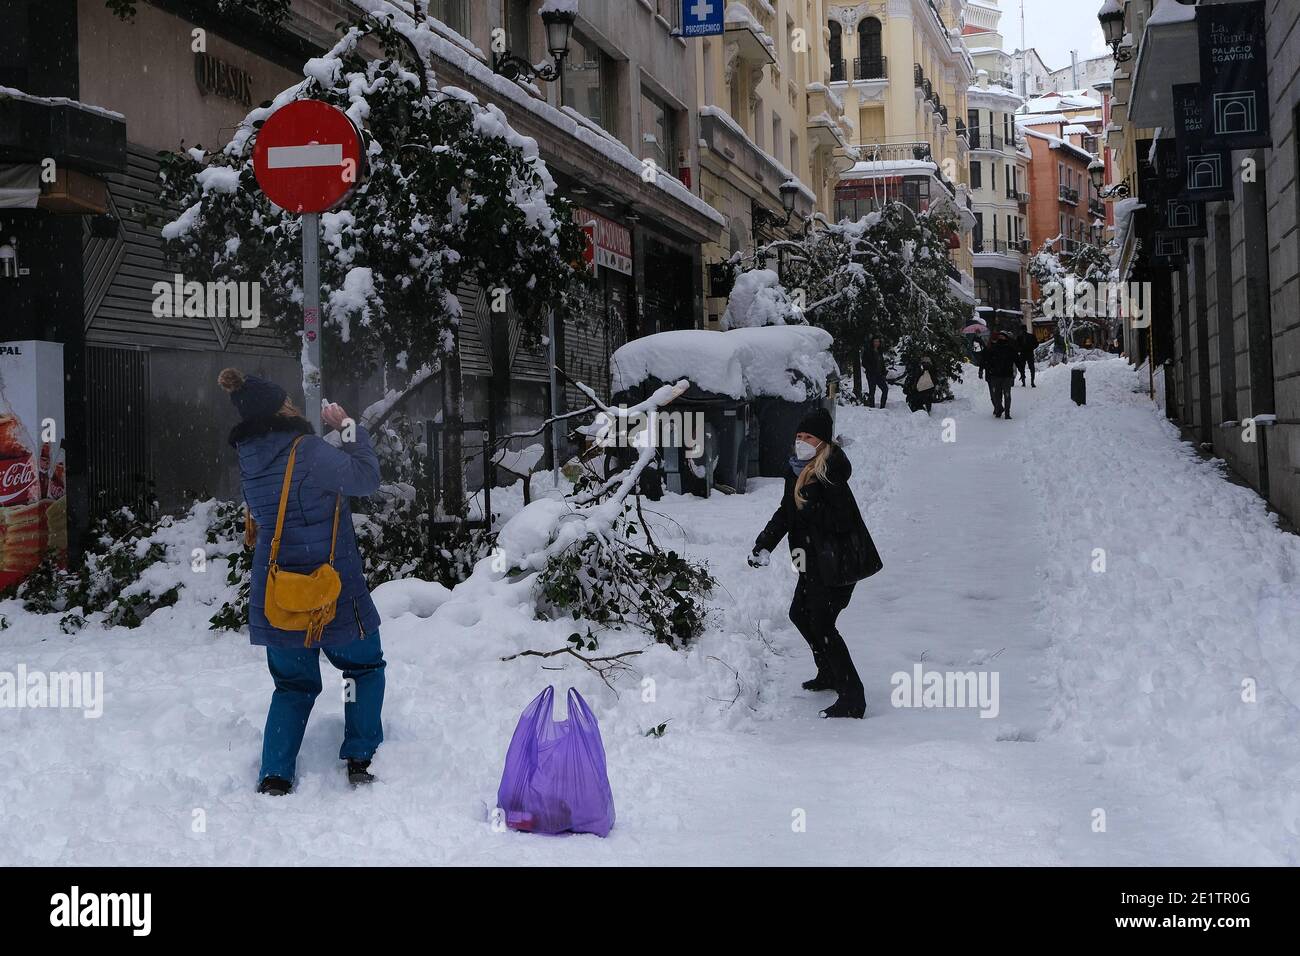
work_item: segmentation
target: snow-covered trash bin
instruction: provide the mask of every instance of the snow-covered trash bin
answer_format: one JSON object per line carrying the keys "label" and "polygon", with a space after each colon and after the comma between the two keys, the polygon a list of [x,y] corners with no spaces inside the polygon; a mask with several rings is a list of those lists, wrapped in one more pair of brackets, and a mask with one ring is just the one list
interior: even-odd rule
{"label": "snow-covered trash bin", "polygon": [[[714,487],[743,494],[748,476],[779,476],[787,466],[796,423],[811,409],[822,404],[833,412],[832,387],[840,372],[830,352],[833,337],[823,329],[802,325],[773,325],[716,330],[677,330],[654,334],[626,343],[611,355],[612,388],[615,403],[634,404],[666,382],[687,379],[691,389],[661,411],[657,436],[662,485],[674,493],[690,492],[707,496]],[[643,490],[654,497],[653,479]]]}

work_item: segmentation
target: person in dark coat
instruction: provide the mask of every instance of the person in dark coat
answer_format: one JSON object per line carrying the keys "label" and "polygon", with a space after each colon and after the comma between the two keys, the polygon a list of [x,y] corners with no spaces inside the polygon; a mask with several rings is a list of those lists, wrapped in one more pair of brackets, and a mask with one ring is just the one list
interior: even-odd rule
{"label": "person in dark coat", "polygon": [[1038,343],[1032,331],[1023,328],[1019,334],[1017,342],[1023,364],[1018,366],[1020,373],[1021,385],[1025,386],[1025,371],[1027,367],[1029,375],[1030,387],[1036,387],[1036,372],[1035,353]]}
{"label": "person in dark coat", "polygon": [[985,349],[984,343],[978,334],[972,338],[970,349],[972,363],[976,366],[978,373],[978,378],[982,380],[984,376],[983,354]]}
{"label": "person in dark coat", "polygon": [[863,356],[863,366],[868,386],[867,405],[875,408],[875,393],[879,389],[880,397],[880,408],[885,408],[888,394],[887,367],[886,355],[881,338],[877,337],[872,339]]}
{"label": "person in dark coat", "polygon": [[1015,362],[1018,351],[1009,334],[1003,331],[994,333],[989,347],[985,353],[985,365],[987,381],[995,417],[1011,419],[1011,390],[1014,383]]}
{"label": "person in dark coat", "polygon": [[822,718],[862,718],[865,714],[865,692],[849,651],[835,624],[839,613],[849,604],[856,582],[880,570],[880,560],[847,482],[852,472],[850,461],[832,437],[833,423],[827,410],[819,408],[802,419],[795,437],[795,455],[786,474],[782,501],[755,541],[748,563],[756,567],[768,564],[771,550],[787,537],[792,561],[800,574],[788,615],[811,649],[818,673],[802,685],[807,690],[835,690],[839,698],[821,713]]}
{"label": "person in dark coat", "polygon": [[[250,643],[266,647],[267,664],[275,686],[265,725],[258,792],[279,795],[291,792],[297,756],[315,699],[323,689],[318,661],[321,650],[343,674],[350,692],[344,706],[345,732],[339,758],[346,761],[348,778],[353,784],[370,783],[369,763],[383,738],[381,718],[385,664],[379,638],[379,615],[365,583],[348,498],[373,494],[380,484],[379,462],[364,426],[350,423],[341,406],[329,405],[321,411],[324,422],[348,437],[335,445],[318,436],[278,384],[228,368],[217,379],[242,417],[228,439],[238,454],[243,495],[256,529],[249,603]],[[277,562],[280,569],[307,575],[332,560],[342,584],[334,616],[316,641],[306,646],[306,632],[281,630],[268,623],[264,607],[271,549],[288,458],[297,444]]]}
{"label": "person in dark coat", "polygon": [[930,415],[937,388],[937,384],[932,361],[929,356],[924,356],[908,371],[904,384],[904,391],[910,411],[915,412],[923,407]]}

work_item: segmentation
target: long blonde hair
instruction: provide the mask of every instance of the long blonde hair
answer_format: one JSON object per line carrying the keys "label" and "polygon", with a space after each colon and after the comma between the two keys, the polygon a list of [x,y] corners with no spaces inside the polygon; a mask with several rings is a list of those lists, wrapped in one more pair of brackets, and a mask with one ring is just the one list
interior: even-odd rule
{"label": "long blonde hair", "polygon": [[797,508],[801,508],[806,504],[806,500],[803,496],[802,491],[807,482],[813,478],[822,483],[829,483],[828,474],[828,463],[831,452],[836,447],[834,441],[824,440],[816,453],[803,468],[797,478],[794,491],[794,499]]}

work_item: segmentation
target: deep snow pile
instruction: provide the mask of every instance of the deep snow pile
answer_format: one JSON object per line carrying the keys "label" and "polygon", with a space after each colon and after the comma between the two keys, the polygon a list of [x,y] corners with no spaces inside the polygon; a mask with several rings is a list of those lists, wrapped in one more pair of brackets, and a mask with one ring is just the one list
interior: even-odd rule
{"label": "deep snow pile", "polygon": [[[177,605],[158,610],[137,629],[90,627],[72,637],[58,630],[58,616],[25,614],[13,600],[0,603],[11,626],[0,635],[7,670],[21,662],[29,671],[102,672],[103,716],[90,719],[71,709],[0,709],[0,863],[225,863],[610,862],[631,859],[653,862],[666,847],[684,848],[723,806],[681,807],[673,795],[696,784],[701,768],[725,764],[733,736],[789,713],[791,692],[805,675],[807,650],[784,618],[792,586],[772,588],[776,567],[758,575],[744,563],[754,537],[779,498],[780,481],[759,479],[752,494],[707,500],[675,495],[646,507],[659,544],[708,562],[721,582],[712,627],[690,650],[678,651],[631,633],[604,633],[593,656],[642,649],[612,691],[591,671],[569,656],[499,660],[522,650],[563,648],[577,621],[536,621],[527,578],[513,580],[489,569],[454,590],[410,579],[382,585],[376,593],[388,666],[384,742],[374,766],[382,782],[366,794],[347,789],[336,758],[343,723],[338,674],[322,659],[324,691],[316,706],[300,758],[297,796],[273,804],[253,793],[262,726],[271,689],[263,653],[240,634],[210,632],[206,621],[229,595],[223,559],[208,560],[203,572],[191,570],[192,549],[205,546],[203,513],[168,530],[168,559],[149,571],[150,580],[185,580]],[[600,718],[619,821],[610,838],[546,839],[493,831],[489,819],[510,734],[521,709],[548,683],[579,688]],[[897,409],[874,419],[877,450],[861,463],[854,480],[871,521],[872,501],[901,480],[901,461],[930,428]],[[869,410],[844,408],[839,430],[856,435]],[[514,493],[493,496],[509,513],[521,504]],[[667,721],[662,738],[645,734]]]}
{"label": "deep snow pile", "polygon": [[612,389],[615,393],[637,386],[649,379],[672,381],[683,378],[703,389],[736,398],[768,396],[800,401],[808,398],[810,382],[816,389],[823,389],[827,378],[838,374],[838,368],[829,351],[833,337],[823,329],[803,324],[734,328],[722,333],[706,330],[677,330],[662,332],[631,340],[618,348],[611,357]]}
{"label": "deep snow pile", "polygon": [[[1147,375],[1116,359],[1087,364],[1088,405],[1078,408],[1067,399],[1068,365],[1039,372],[1039,391],[1047,398],[1026,421],[1025,473],[1037,492],[1046,544],[1048,601],[1043,620],[1057,674],[1055,725],[1084,746],[1088,760],[1121,767],[1141,780],[1197,797],[1241,845],[1241,860],[1295,865],[1300,859],[1300,647],[1294,636],[1300,613],[1300,538],[1282,532],[1255,492],[1225,480],[1222,465],[1202,460],[1149,401]],[[1256,702],[1242,700],[1253,682]]]}

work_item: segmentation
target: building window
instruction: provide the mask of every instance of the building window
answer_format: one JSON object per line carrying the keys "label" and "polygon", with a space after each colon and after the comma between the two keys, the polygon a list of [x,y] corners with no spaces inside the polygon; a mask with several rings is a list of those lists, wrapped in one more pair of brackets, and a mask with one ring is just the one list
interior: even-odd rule
{"label": "building window", "polygon": [[575,30],[571,36],[568,56],[564,62],[562,81],[562,103],[616,136],[613,92],[615,85],[612,60],[593,42]]}
{"label": "building window", "polygon": [[778,162],[783,161],[780,152],[783,142],[782,123],[779,115],[773,110],[772,121],[772,152],[773,156]]}
{"label": "building window", "polygon": [[867,17],[858,24],[859,54],[860,64],[858,78],[876,77],[881,74],[882,56],[881,22],[874,17]]}
{"label": "building window", "polygon": [[429,8],[433,17],[463,36],[467,36],[469,32],[468,0],[433,0]]}
{"label": "building window", "polygon": [[829,56],[832,82],[846,80],[842,44],[842,26],[837,20],[829,20],[828,25],[830,33],[829,46]]}
{"label": "building window", "polygon": [[531,47],[530,24],[532,19],[529,7],[529,0],[505,0],[506,6],[505,15],[507,35],[507,48],[515,54],[531,59]]}
{"label": "building window", "polygon": [[676,112],[657,96],[643,88],[641,94],[641,159],[654,159],[659,168],[674,174],[678,168],[676,142]]}
{"label": "building window", "polygon": [[982,163],[979,161],[972,161],[970,170],[971,186],[976,189],[982,188]]}

